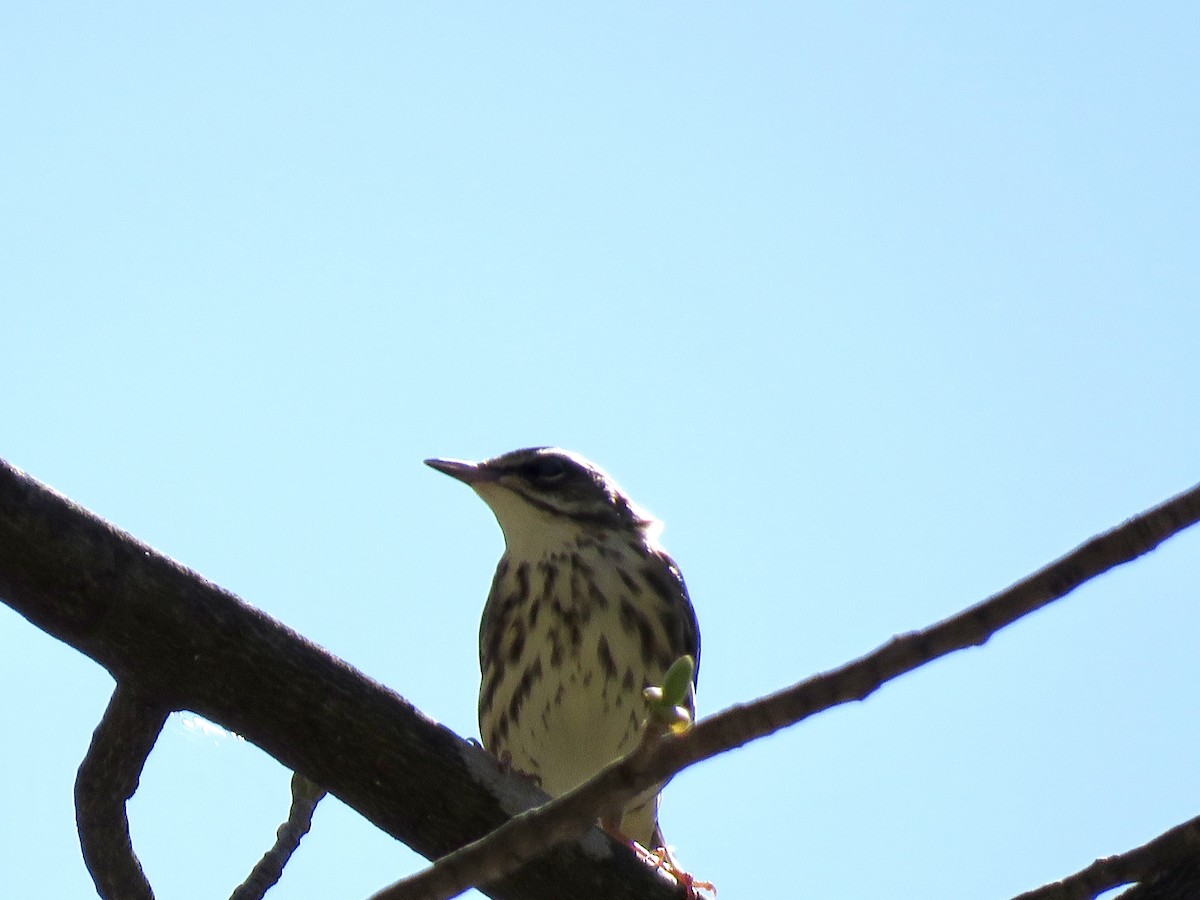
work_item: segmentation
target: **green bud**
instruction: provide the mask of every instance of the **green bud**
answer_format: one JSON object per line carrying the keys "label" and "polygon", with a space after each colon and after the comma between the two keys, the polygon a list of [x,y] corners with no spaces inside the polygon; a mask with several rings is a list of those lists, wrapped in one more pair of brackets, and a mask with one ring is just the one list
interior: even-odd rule
{"label": "green bud", "polygon": [[685,655],[676,660],[671,666],[664,677],[662,692],[664,702],[672,706],[681,706],[685,704],[694,681],[695,671],[695,661],[691,655]]}

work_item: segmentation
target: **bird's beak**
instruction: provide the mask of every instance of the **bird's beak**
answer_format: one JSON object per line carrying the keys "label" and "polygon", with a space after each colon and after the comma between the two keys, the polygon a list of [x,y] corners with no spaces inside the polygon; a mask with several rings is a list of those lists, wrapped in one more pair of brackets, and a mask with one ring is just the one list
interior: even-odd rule
{"label": "bird's beak", "polygon": [[432,458],[424,461],[430,467],[465,483],[473,486],[483,482],[496,480],[494,473],[482,463],[461,460]]}

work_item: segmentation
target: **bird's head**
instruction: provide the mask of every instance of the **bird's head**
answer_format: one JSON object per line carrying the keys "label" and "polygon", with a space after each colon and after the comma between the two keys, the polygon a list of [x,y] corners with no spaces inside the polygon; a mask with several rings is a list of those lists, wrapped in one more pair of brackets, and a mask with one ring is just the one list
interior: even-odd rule
{"label": "bird's head", "polygon": [[481,462],[446,459],[427,459],[426,464],[471,486],[494,512],[510,549],[528,543],[544,546],[561,541],[571,530],[625,534],[652,539],[657,522],[632,502],[603,470],[576,453],[554,447],[538,447],[513,451]]}

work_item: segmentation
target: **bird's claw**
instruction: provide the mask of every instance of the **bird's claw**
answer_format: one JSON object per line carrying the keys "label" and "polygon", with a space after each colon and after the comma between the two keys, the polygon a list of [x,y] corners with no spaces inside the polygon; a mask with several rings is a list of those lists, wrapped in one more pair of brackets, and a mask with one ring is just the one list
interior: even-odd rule
{"label": "bird's claw", "polygon": [[715,900],[717,889],[713,883],[696,879],[693,875],[682,868],[668,847],[659,847],[652,851],[633,840],[623,838],[642,860],[652,867],[667,874],[685,889],[688,900],[703,900],[706,896]]}

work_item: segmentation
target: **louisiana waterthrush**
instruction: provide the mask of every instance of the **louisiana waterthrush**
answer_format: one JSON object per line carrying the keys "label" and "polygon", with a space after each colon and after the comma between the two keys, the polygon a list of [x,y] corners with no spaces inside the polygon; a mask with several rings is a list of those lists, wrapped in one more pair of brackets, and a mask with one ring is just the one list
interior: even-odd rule
{"label": "louisiana waterthrush", "polygon": [[[699,630],[680,570],[656,541],[662,525],[629,500],[607,473],[578,455],[555,447],[517,450],[479,463],[431,458],[426,464],[471,486],[495,513],[506,543],[484,610],[479,637],[481,673],[478,713],[483,746],[514,768],[535,778],[554,797],[578,785],[638,744],[646,714],[645,686],[660,684],[671,663],[687,653],[699,661]],[[621,809],[606,811],[600,823],[648,848],[666,846],[657,822],[660,784]],[[686,705],[694,714],[694,681]]]}

